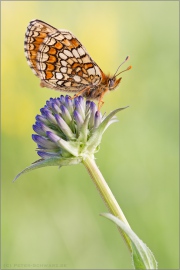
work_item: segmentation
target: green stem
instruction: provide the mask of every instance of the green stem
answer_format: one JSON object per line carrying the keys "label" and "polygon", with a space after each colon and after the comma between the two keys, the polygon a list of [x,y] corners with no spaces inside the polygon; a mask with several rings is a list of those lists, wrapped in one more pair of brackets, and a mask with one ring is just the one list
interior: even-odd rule
{"label": "green stem", "polygon": [[[87,156],[83,161],[83,163],[88,171],[100,194],[106,205],[111,213],[112,214],[117,217],[122,221],[128,226],[130,227],[130,226],[123,213],[115,198],[105,180],[103,176],[97,166],[94,159],[94,156]],[[131,244],[130,240],[126,234],[118,227],[118,229],[120,232],[126,243],[130,251],[132,250],[131,248]]]}

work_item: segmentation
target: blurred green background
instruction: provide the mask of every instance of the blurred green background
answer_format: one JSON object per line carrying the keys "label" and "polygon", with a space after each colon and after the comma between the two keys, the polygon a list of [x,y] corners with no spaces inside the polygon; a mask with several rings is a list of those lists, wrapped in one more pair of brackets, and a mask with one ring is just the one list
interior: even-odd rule
{"label": "blurred green background", "polygon": [[40,19],[58,28],[64,28],[73,32],[105,73],[114,73],[120,63],[130,54],[130,61],[123,66],[133,65],[133,69],[123,74],[123,79],[118,89],[105,96],[102,112],[108,113],[118,107],[130,105],[128,109],[118,114],[119,122],[111,126],[103,137],[100,151],[96,156],[97,163],[134,231],[152,250],[159,264],[159,269],[178,269],[179,246],[178,223],[179,218],[178,197],[178,122],[179,30],[178,22],[179,16],[179,1],[129,1],[125,2],[67,1],[2,1],[1,5],[2,25],[2,104],[2,214],[2,269],[59,269],[63,268],[86,269],[132,269],[129,253],[114,224],[99,216],[99,213],[108,212],[83,165],[59,168],[45,168],[24,175],[14,183],[11,183],[15,175],[38,158],[35,151],[36,145],[31,139],[32,129],[36,115],[47,99],[63,94],[39,86],[39,80],[33,75],[25,59],[23,45],[26,28],[31,19]]}

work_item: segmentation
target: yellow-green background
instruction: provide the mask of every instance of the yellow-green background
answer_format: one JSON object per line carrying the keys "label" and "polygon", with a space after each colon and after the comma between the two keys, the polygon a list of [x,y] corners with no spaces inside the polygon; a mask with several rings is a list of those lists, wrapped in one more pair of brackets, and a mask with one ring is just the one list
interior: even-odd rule
{"label": "yellow-green background", "polygon": [[1,5],[2,27],[1,33],[2,49],[2,100],[1,104],[2,118],[2,269],[21,269],[31,268],[36,269],[70,268],[79,269],[131,269],[131,259],[127,249],[117,230],[116,226],[98,214],[107,211],[88,174],[82,165],[61,168],[45,168],[24,175],[14,184],[12,180],[18,172],[38,159],[35,149],[37,145],[31,140],[32,128],[36,115],[47,99],[62,94],[39,86],[39,80],[33,75],[25,59],[23,45],[26,28],[31,19],[40,19],[58,28],[68,29],[74,33],[87,49],[91,56],[95,60],[105,73],[113,73],[126,56],[130,54],[130,60],[124,67],[132,65],[133,69],[123,74],[123,79],[119,89],[105,96],[102,112],[109,112],[118,107],[130,105],[128,109],[118,114],[119,122],[111,126],[104,135],[100,151],[96,156],[97,163],[134,231],[152,250],[159,264],[159,269],[177,269],[179,252],[178,247],[178,116],[178,77],[179,73],[178,34],[179,3],[174,1],[115,1],[83,1],[3,1]]}

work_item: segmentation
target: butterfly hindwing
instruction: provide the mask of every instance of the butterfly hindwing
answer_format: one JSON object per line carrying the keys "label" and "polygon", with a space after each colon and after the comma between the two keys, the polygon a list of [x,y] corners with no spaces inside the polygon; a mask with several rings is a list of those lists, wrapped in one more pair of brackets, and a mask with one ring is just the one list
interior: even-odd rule
{"label": "butterfly hindwing", "polygon": [[37,53],[41,44],[46,37],[47,37],[48,33],[51,33],[56,31],[56,28],[53,27],[46,23],[39,20],[32,20],[29,24],[25,35],[24,48],[27,61],[32,70],[34,74],[38,76],[37,68],[36,67]]}
{"label": "butterfly hindwing", "polygon": [[27,29],[25,41],[25,52],[28,63],[34,72],[41,80],[41,86],[45,86],[56,90],[77,92],[90,85],[99,85],[102,79],[103,73],[96,63],[93,61],[84,47],[79,41],[70,31],[62,29],[59,30],[39,20],[31,21]]}

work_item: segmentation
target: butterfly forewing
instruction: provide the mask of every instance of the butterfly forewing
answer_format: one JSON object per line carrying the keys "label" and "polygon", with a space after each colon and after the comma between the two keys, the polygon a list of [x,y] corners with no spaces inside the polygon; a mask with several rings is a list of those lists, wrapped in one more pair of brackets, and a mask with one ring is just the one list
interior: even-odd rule
{"label": "butterfly forewing", "polygon": [[59,30],[39,20],[31,21],[27,29],[25,40],[25,52],[28,63],[34,72],[41,80],[41,86],[44,86],[58,90],[65,91],[72,91],[77,92],[82,90],[88,86],[92,87],[100,84],[104,74],[95,62],[91,58],[84,47],[74,35],[69,31],[62,29]]}

